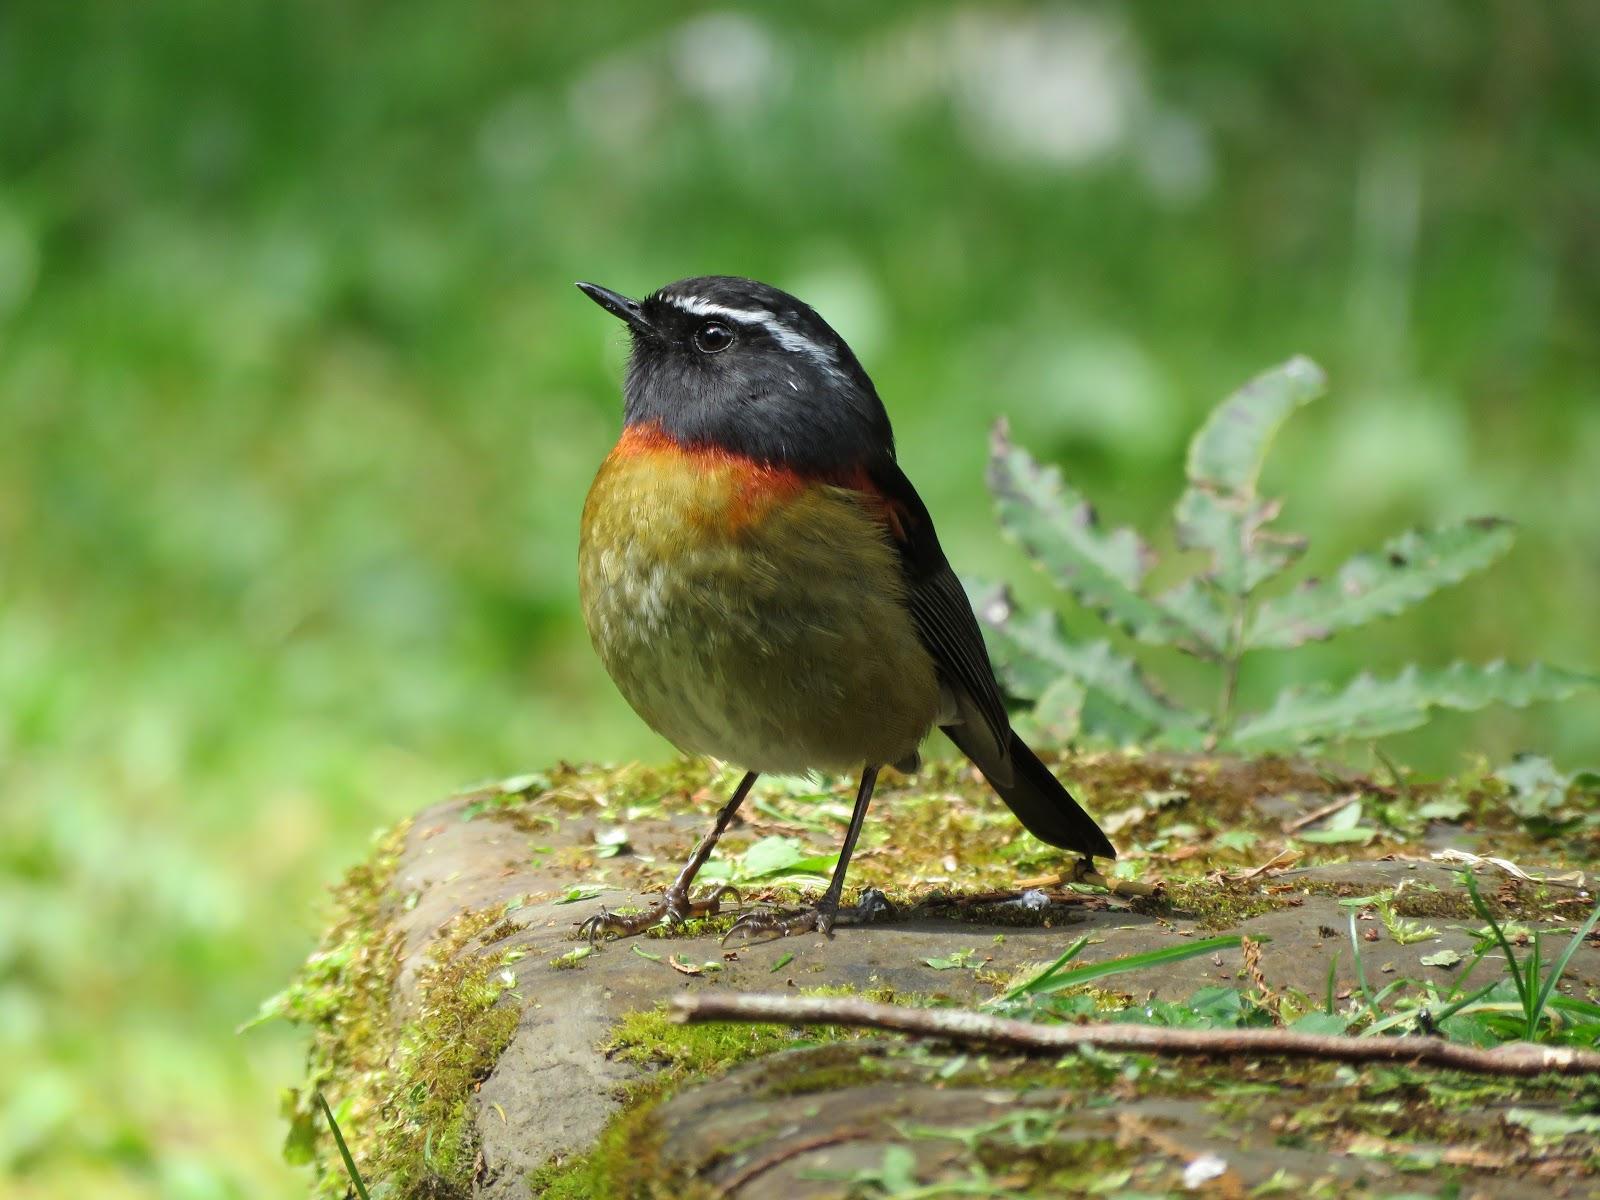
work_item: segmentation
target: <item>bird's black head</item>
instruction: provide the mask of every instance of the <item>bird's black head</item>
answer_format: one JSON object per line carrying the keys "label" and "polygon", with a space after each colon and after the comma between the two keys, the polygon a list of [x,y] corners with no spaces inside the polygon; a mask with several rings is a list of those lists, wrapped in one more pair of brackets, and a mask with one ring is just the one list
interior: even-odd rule
{"label": "bird's black head", "polygon": [[843,470],[894,452],[889,421],[872,383],[845,342],[812,308],[786,292],[752,280],[725,276],[707,276],[676,281],[638,302],[591,283],[577,284],[590,298],[627,323],[634,339],[624,390],[626,424],[654,424],[683,444],[713,446],[804,471]]}

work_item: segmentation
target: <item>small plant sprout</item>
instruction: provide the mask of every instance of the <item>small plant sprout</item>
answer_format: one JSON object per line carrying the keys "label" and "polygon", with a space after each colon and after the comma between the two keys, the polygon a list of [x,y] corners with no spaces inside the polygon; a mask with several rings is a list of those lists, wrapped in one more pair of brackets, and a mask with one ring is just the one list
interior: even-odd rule
{"label": "small plant sprout", "polygon": [[1600,685],[1600,676],[1536,663],[1522,667],[1457,663],[1441,669],[1410,666],[1386,678],[1363,673],[1341,687],[1322,682],[1283,690],[1264,711],[1241,714],[1236,706],[1241,663],[1252,652],[1288,650],[1405,610],[1499,559],[1513,544],[1511,523],[1488,516],[1404,533],[1374,552],[1354,556],[1326,580],[1307,580],[1292,591],[1263,596],[1260,590],[1304,556],[1306,539],[1270,529],[1281,503],[1257,492],[1269,445],[1286,418],[1324,392],[1324,372],[1300,356],[1255,378],[1218,406],[1189,444],[1186,486],[1174,510],[1178,547],[1206,555],[1209,565],[1178,585],[1157,593],[1144,586],[1155,555],[1133,529],[1100,527],[1092,505],[1053,468],[1041,465],[1011,441],[1003,422],[995,430],[988,476],[1002,527],[1061,588],[1137,643],[1178,649],[1216,666],[1215,700],[1208,710],[1178,702],[1152,680],[1137,661],[1110,641],[1070,642],[1054,612],[1021,612],[1004,588],[974,585],[974,600],[1000,679],[1012,695],[1033,705],[1035,719],[1062,736],[1086,735],[1118,743],[1259,753],[1354,739],[1371,739],[1417,728],[1437,709],[1476,710],[1498,702],[1515,706],[1558,700]]}

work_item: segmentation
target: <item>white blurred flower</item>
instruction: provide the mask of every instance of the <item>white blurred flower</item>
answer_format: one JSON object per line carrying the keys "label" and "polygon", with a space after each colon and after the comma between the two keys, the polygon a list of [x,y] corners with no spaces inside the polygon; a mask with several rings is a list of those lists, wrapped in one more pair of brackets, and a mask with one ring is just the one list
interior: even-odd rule
{"label": "white blurred flower", "polygon": [[683,23],[670,38],[669,53],[675,77],[685,91],[717,107],[746,105],[768,94],[788,73],[779,48],[765,26],[746,14],[724,11],[699,15]]}
{"label": "white blurred flower", "polygon": [[973,9],[960,14],[952,25],[950,47],[953,88],[963,116],[978,147],[1012,159],[1073,167],[1104,156],[1125,142],[1144,91],[1139,71],[1130,52],[1128,35],[1120,25],[1100,15],[1065,8],[1045,13],[998,14],[988,9]]}

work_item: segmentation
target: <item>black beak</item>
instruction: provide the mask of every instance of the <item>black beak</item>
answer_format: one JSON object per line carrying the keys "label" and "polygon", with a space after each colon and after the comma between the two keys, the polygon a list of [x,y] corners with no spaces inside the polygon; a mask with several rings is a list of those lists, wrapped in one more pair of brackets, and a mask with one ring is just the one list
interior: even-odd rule
{"label": "black beak", "polygon": [[628,324],[636,332],[653,336],[657,332],[645,316],[641,307],[638,303],[614,291],[592,283],[579,282],[575,285],[593,301]]}

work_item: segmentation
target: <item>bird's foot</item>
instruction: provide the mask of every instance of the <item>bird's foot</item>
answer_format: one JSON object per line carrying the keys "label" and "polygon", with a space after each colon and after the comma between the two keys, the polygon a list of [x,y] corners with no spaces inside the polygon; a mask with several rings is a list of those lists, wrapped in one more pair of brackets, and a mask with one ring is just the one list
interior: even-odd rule
{"label": "bird's foot", "polygon": [[658,924],[676,928],[692,917],[711,915],[720,912],[723,897],[731,893],[736,901],[743,899],[737,889],[730,884],[721,884],[703,898],[692,899],[686,889],[670,888],[650,907],[637,914],[612,913],[603,907],[578,926],[578,936],[588,941],[590,945],[614,935],[619,938],[635,935]]}
{"label": "bird's foot", "polygon": [[722,938],[724,944],[736,934],[742,934],[746,940],[769,934],[773,939],[809,932],[817,932],[830,937],[835,926],[865,925],[893,915],[894,909],[884,894],[875,887],[863,890],[856,906],[841,908],[837,897],[826,896],[815,908],[798,910],[753,912],[740,918]]}

